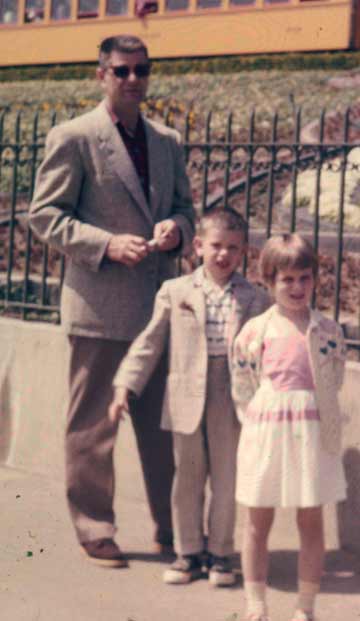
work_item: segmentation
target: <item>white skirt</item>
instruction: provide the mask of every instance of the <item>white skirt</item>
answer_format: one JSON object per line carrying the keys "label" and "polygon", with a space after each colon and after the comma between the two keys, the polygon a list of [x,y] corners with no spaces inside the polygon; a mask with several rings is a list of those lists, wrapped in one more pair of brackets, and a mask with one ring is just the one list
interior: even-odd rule
{"label": "white skirt", "polygon": [[237,475],[236,498],[238,502],[251,507],[312,507],[346,499],[346,482],[341,457],[327,452],[322,446],[320,438],[320,425],[313,392],[306,390],[275,391],[269,380],[264,380],[248,406],[242,428],[237,457]]}

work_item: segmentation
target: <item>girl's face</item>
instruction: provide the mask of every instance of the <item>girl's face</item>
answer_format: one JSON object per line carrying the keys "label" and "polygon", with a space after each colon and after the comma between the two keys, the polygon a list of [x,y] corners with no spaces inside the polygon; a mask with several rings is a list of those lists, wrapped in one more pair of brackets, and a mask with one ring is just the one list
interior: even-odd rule
{"label": "girl's face", "polygon": [[295,269],[291,268],[277,271],[274,283],[271,289],[276,302],[280,308],[288,312],[298,313],[307,309],[310,304],[315,282],[312,268]]}

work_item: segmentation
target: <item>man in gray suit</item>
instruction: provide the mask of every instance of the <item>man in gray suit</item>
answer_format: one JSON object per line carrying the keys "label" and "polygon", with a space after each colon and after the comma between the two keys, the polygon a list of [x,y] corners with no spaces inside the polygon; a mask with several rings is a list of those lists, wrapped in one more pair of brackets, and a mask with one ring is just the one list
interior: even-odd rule
{"label": "man in gray suit", "polygon": [[[106,97],[95,110],[54,127],[48,135],[44,160],[39,168],[34,196],[30,211],[30,225],[38,236],[66,255],[67,263],[62,296],[62,321],[70,340],[70,397],[66,435],[67,494],[71,515],[79,541],[88,559],[100,565],[122,567],[128,562],[114,540],[115,529],[113,451],[117,427],[106,414],[112,397],[112,378],[131,342],[147,323],[151,315],[156,292],[163,281],[175,275],[175,257],[192,241],[194,217],[190,190],[178,132],[145,119],[138,108],[146,93],[150,66],[146,46],[136,37],[122,35],[105,39],[101,44],[97,75]],[[142,465],[150,508],[156,526],[154,546],[161,553],[172,543],[170,495],[174,467],[170,435],[159,428],[166,362],[164,357],[154,373],[148,389],[132,408],[132,418]]]}

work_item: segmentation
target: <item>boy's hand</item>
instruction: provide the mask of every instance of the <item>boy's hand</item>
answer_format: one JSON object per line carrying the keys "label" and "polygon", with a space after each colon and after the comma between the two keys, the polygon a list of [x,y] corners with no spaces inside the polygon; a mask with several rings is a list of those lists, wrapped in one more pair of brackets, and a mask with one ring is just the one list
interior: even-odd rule
{"label": "boy's hand", "polygon": [[125,387],[116,387],[114,393],[114,397],[109,407],[108,413],[109,417],[112,422],[118,422],[125,419],[126,415],[130,415],[129,406],[129,399],[130,391]]}

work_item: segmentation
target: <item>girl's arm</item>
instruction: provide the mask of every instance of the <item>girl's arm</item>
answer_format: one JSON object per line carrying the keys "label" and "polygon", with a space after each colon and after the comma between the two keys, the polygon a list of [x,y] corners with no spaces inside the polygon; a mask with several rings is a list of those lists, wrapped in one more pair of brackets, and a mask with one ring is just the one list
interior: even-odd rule
{"label": "girl's arm", "polygon": [[336,389],[340,390],[344,380],[345,371],[346,353],[346,346],[342,329],[337,323],[336,326],[335,340],[336,344],[334,360],[334,374],[336,385]]}
{"label": "girl's arm", "polygon": [[244,327],[236,338],[234,343],[232,365],[232,396],[239,419],[243,419],[245,411],[259,384],[259,371],[261,360],[261,345],[257,343],[256,332],[253,326],[251,319]]}

